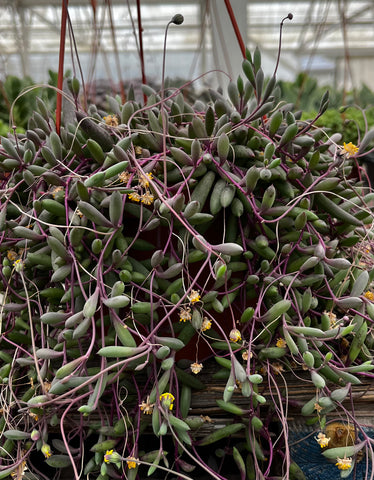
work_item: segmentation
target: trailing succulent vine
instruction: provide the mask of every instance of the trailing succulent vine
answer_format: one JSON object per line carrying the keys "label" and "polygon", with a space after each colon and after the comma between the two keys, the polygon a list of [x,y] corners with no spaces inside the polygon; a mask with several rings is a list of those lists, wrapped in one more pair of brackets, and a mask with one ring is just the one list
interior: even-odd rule
{"label": "trailing succulent vine", "polygon": [[[265,83],[258,49],[243,62],[244,77],[228,84],[227,97],[212,89],[210,103],[187,104],[180,90],[169,89],[161,94],[143,85],[147,103],[140,106],[129,90],[126,104],[108,97],[108,112],[99,112],[93,104],[86,113],[79,109],[79,83],[71,80],[71,103],[76,109],[76,123],[64,124],[58,136],[53,115],[40,100],[25,133],[1,138],[0,157],[1,183],[0,231],[1,235],[1,425],[0,478],[19,477],[28,468],[32,478],[47,478],[33,458],[41,453],[58,475],[63,467],[72,466],[75,478],[142,478],[171,473],[178,478],[191,478],[188,473],[198,466],[216,479],[226,479],[219,467],[213,468],[200,451],[207,445],[224,445],[224,456],[232,458],[241,479],[303,478],[303,474],[289,454],[287,420],[287,376],[298,375],[301,387],[314,384],[315,394],[300,408],[307,421],[315,426],[315,440],[321,445],[321,456],[335,460],[329,467],[346,476],[354,469],[359,454],[371,463],[372,441],[346,401],[350,399],[353,386],[372,373],[374,313],[372,231],[374,194],[357,180],[360,168],[357,158],[368,149],[374,133],[368,131],[357,148],[346,138],[346,144],[306,121],[279,97],[275,76]],[[200,434],[209,418],[189,415],[192,398],[207,387],[204,376],[209,360],[223,381],[223,395],[216,403],[228,420],[225,426]],[[331,419],[343,419],[354,432],[348,445],[329,448]],[[159,446],[150,448],[140,440],[150,434]],[[328,108],[328,94],[324,95],[317,118]],[[271,431],[275,421],[281,424],[280,432]],[[173,451],[164,447],[171,437]],[[263,395],[266,386],[272,395]]]}

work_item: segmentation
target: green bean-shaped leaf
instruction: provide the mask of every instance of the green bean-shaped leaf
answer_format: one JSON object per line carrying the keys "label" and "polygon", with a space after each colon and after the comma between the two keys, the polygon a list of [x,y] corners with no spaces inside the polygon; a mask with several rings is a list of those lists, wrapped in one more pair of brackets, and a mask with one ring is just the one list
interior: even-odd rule
{"label": "green bean-shaped leaf", "polygon": [[196,443],[201,446],[209,445],[223,439],[235,434],[246,426],[242,423],[237,423],[229,425],[219,429],[212,433],[207,435]]}
{"label": "green bean-shaped leaf", "polygon": [[330,459],[343,458],[344,456],[349,457],[353,456],[357,453],[364,447],[366,442],[364,441],[352,446],[347,446],[334,448],[330,448],[322,452],[322,453],[326,458]]}
{"label": "green bean-shaped leaf", "polygon": [[113,227],[113,224],[98,210],[92,205],[87,202],[81,200],[78,204],[78,208],[82,213],[85,216],[94,223],[101,226],[112,227]]}
{"label": "green bean-shaped leaf", "polygon": [[102,356],[108,358],[127,358],[136,355],[145,351],[147,347],[146,346],[136,347],[114,346],[109,346],[100,348],[97,353]]}

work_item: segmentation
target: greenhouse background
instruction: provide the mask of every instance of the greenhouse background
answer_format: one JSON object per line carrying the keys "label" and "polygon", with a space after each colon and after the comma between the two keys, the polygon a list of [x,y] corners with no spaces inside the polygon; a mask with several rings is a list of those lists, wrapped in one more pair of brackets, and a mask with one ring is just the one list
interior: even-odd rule
{"label": "greenhouse background", "polygon": [[[204,75],[197,85],[210,86],[224,81],[221,74],[209,71],[219,70],[235,77],[240,73],[242,56],[223,0],[207,0],[178,2],[98,0],[69,0],[69,40],[66,44],[65,68],[77,69],[77,58],[81,64],[86,83],[99,80],[132,82],[141,80],[139,48],[144,49],[145,74],[148,81],[160,81],[162,64],[165,27],[174,13],[181,13],[184,17],[184,24],[169,29],[166,50],[166,75],[184,81]],[[364,85],[374,90],[374,5],[372,1],[357,0],[267,1],[254,0],[248,1],[237,0],[231,3],[244,42],[251,51],[258,45],[263,55],[264,71],[269,77],[274,69],[278,52],[280,22],[289,13],[293,13],[293,19],[284,23],[281,54],[278,78],[293,81],[299,72],[305,72],[318,79],[319,84],[347,89],[358,88]],[[0,0],[0,80],[8,75],[29,76],[36,82],[46,82],[49,69],[57,71],[62,1],[28,0]],[[142,26],[142,45],[139,44],[139,18]]]}

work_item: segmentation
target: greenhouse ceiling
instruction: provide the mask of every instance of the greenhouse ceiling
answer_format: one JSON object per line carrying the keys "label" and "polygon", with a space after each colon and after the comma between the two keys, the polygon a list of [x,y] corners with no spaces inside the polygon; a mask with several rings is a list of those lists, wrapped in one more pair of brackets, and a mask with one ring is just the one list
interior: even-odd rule
{"label": "greenhouse ceiling", "polygon": [[[68,69],[79,58],[84,71],[101,78],[140,77],[139,53],[141,39],[144,52],[146,74],[159,77],[162,61],[165,27],[175,13],[184,15],[184,24],[169,27],[167,46],[167,75],[189,79],[213,69],[219,69],[231,75],[238,73],[242,56],[223,0],[168,1],[134,0],[69,0],[68,7],[71,28],[68,32],[66,43],[66,65]],[[267,59],[270,75],[276,60],[279,43],[280,22],[290,11],[294,19],[285,21],[283,26],[280,76],[291,78],[301,71],[307,70],[316,75],[323,81],[373,83],[374,23],[374,2],[370,0],[287,0],[268,1],[254,0],[246,1],[230,0],[244,42],[251,51],[258,45]],[[9,74],[26,75],[42,80],[48,69],[57,70],[61,20],[61,0],[0,0],[0,78]],[[142,38],[139,37],[139,17],[142,24]]]}

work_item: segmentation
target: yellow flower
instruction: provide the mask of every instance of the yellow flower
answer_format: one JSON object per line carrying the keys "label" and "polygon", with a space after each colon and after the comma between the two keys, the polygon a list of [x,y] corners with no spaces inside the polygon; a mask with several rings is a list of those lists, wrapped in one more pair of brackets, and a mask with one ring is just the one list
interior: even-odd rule
{"label": "yellow flower", "polygon": [[200,299],[201,298],[199,292],[195,290],[191,290],[191,294],[187,297],[192,304],[198,302]]}
{"label": "yellow flower", "polygon": [[64,191],[64,190],[62,186],[55,186],[57,187],[53,188],[52,192],[51,192],[54,199],[55,199],[55,198],[60,196],[59,194]]}
{"label": "yellow flower", "polygon": [[143,151],[142,147],[138,146],[135,146],[134,150],[136,155],[141,155]]}
{"label": "yellow flower", "polygon": [[331,439],[324,434],[325,433],[319,432],[317,436],[318,437],[314,437],[317,442],[321,447],[322,448],[327,447],[330,440]]}
{"label": "yellow flower", "polygon": [[140,198],[142,203],[146,205],[150,205],[153,203],[154,199],[154,195],[152,194],[147,190]]}
{"label": "yellow flower", "polygon": [[109,450],[107,450],[104,456],[104,462],[106,463],[110,463],[110,458],[113,453],[113,449]]}
{"label": "yellow flower", "polygon": [[286,342],[283,338],[278,338],[277,342],[276,343],[276,347],[281,348],[282,348],[286,347],[287,343]]}
{"label": "yellow flower", "polygon": [[13,266],[15,269],[17,273],[23,272],[22,271],[24,267],[24,264],[22,260],[21,259],[17,259],[13,264]]}
{"label": "yellow flower", "polygon": [[11,477],[15,478],[17,480],[21,480],[25,473],[25,472],[27,469],[26,461],[24,459],[11,473]]}
{"label": "yellow flower", "polygon": [[183,307],[185,308],[181,308],[179,312],[179,317],[180,315],[179,321],[182,322],[190,321],[192,317],[190,311],[191,313],[191,308],[189,307]]}
{"label": "yellow flower", "polygon": [[314,410],[318,411],[317,412],[318,415],[323,409],[323,407],[317,402],[315,403],[314,404]]}
{"label": "yellow flower", "polygon": [[119,123],[116,115],[109,115],[104,117],[103,116],[104,122],[105,120],[106,125],[113,127],[117,127]]}
{"label": "yellow flower", "polygon": [[44,442],[41,448],[41,451],[45,457],[46,458],[48,458],[52,456],[52,453],[49,445],[45,443]]}
{"label": "yellow flower", "polygon": [[32,413],[30,410],[29,415],[35,422],[37,422],[39,418],[37,414],[33,412]]}
{"label": "yellow flower", "polygon": [[347,157],[351,157],[355,155],[358,152],[359,148],[351,142],[350,141],[347,145],[344,141],[343,147],[341,148],[342,154],[346,155]]}
{"label": "yellow flower", "polygon": [[139,177],[139,181],[138,179],[140,185],[145,188],[149,187],[149,180],[152,180],[153,178],[153,176],[151,172],[144,174],[143,176],[142,173]]}
{"label": "yellow flower", "polygon": [[324,311],[323,314],[327,315],[330,321],[330,328],[334,328],[337,324],[337,318],[336,314],[331,311],[327,312],[328,311]]}
{"label": "yellow flower", "polygon": [[104,462],[107,463],[112,463],[116,465],[118,469],[119,467],[120,469],[122,458],[118,453],[113,451],[113,449],[109,450],[107,450],[104,456]]}
{"label": "yellow flower", "polygon": [[145,414],[149,415],[152,414],[153,410],[154,404],[151,404],[149,400],[149,394],[146,399],[146,401],[142,401],[142,402],[139,406],[141,411]]}
{"label": "yellow flower", "polygon": [[190,366],[192,373],[197,374],[202,370],[203,366],[201,363],[194,362],[196,363],[192,363]]}
{"label": "yellow flower", "polygon": [[205,331],[210,329],[212,325],[212,322],[206,317],[204,317],[203,320],[201,328],[201,331]]}
{"label": "yellow flower", "polygon": [[48,393],[51,388],[51,382],[46,379],[43,383],[43,386],[46,393]]}
{"label": "yellow flower", "polygon": [[128,172],[124,171],[119,174],[118,173],[118,178],[122,183],[126,183],[127,184],[131,176],[132,175]]}
{"label": "yellow flower", "polygon": [[267,369],[265,366],[261,366],[259,370],[259,372],[262,376],[266,376],[268,374]]}
{"label": "yellow flower", "polygon": [[129,457],[127,461],[127,465],[129,469],[134,469],[136,468],[138,463],[138,459],[134,457]]}
{"label": "yellow flower", "polygon": [[7,252],[7,256],[8,260],[13,261],[11,262],[15,262],[16,261],[18,256],[16,252],[13,250],[8,250]]}
{"label": "yellow flower", "polygon": [[371,301],[374,301],[374,293],[370,291],[368,291],[364,293],[365,298],[366,298]]}
{"label": "yellow flower", "polygon": [[175,399],[175,397],[170,393],[166,392],[160,395],[160,400],[163,407],[167,409],[172,410],[173,408],[173,402]]}
{"label": "yellow flower", "polygon": [[136,202],[140,202],[141,197],[140,196],[137,192],[133,192],[129,194],[128,193],[128,197],[131,201],[132,200]]}
{"label": "yellow flower", "polygon": [[284,371],[283,366],[283,365],[278,362],[276,362],[272,364],[271,365],[273,369],[275,374],[277,375]]}
{"label": "yellow flower", "polygon": [[352,464],[352,458],[346,458],[346,456],[342,459],[338,457],[337,458],[337,462],[335,465],[341,470],[347,470],[351,468]]}
{"label": "yellow flower", "polygon": [[242,338],[241,335],[240,331],[237,329],[232,329],[230,332],[229,337],[231,341],[236,343],[237,342],[241,341]]}
{"label": "yellow flower", "polygon": [[243,350],[242,353],[242,359],[245,361],[249,360],[247,359],[249,358],[253,358],[253,353],[248,350]]}

